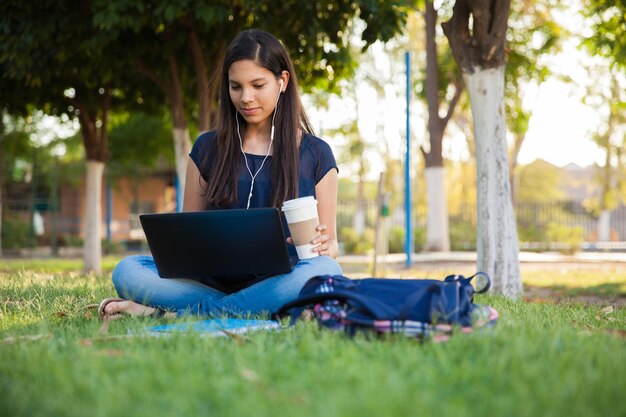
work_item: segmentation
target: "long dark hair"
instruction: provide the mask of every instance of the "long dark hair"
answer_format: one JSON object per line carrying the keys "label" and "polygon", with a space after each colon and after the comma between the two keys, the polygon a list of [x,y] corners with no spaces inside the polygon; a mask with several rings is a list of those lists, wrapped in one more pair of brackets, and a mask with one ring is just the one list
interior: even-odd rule
{"label": "long dark hair", "polygon": [[[278,80],[284,70],[290,73],[289,81],[276,110],[275,129],[271,169],[272,193],[269,205],[279,208],[285,200],[297,197],[298,185],[299,136],[314,132],[303,109],[298,92],[297,78],[290,58],[285,48],[273,35],[259,29],[251,29],[239,33],[228,47],[222,64],[220,86],[217,129],[217,140],[216,155],[205,155],[201,164],[201,172],[208,172],[207,185],[204,195],[205,208],[227,208],[237,201],[237,185],[242,165],[242,156],[236,128],[236,109],[230,98],[228,70],[234,62],[242,60],[251,60],[272,72]],[[240,122],[245,126],[245,121],[240,118]]]}

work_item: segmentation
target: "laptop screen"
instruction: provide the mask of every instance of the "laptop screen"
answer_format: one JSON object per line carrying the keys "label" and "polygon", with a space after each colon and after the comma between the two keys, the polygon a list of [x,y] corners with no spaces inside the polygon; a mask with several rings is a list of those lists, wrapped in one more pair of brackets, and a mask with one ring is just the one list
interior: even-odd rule
{"label": "laptop screen", "polygon": [[222,280],[245,276],[267,276],[291,272],[293,263],[290,259],[280,213],[275,207],[245,210],[214,210],[195,212],[152,214],[142,214],[140,219],[151,251],[160,276],[164,278],[183,278],[202,279],[208,277]]}

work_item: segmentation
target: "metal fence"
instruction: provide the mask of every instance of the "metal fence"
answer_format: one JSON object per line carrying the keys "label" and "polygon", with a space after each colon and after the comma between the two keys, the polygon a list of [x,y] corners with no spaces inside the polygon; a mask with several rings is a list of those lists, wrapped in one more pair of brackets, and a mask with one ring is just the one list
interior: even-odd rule
{"label": "metal fence", "polygon": [[[516,205],[515,210],[521,247],[529,249],[546,249],[559,247],[559,239],[577,239],[582,249],[626,249],[626,206],[622,205],[611,211],[610,226],[610,242],[597,242],[598,217],[593,214],[579,201],[550,201],[552,202],[522,203]],[[476,205],[463,204],[449,213],[449,223],[452,247],[459,249],[471,249],[475,243],[477,223]],[[355,227],[354,221],[357,210],[357,203],[343,201],[338,204],[338,228]],[[364,206],[365,227],[375,227],[378,207],[375,202],[366,202]],[[389,224],[393,228],[404,228],[405,216],[403,207],[391,208]],[[413,220],[416,229],[424,229],[426,225],[425,215],[415,214]]]}
{"label": "metal fence", "polygon": [[[561,235],[554,230],[566,233],[574,231],[580,235],[581,249],[626,249],[626,206],[622,205],[611,211],[611,242],[597,242],[597,229],[598,219],[585,208],[581,202],[573,201],[556,201],[552,202],[530,203],[518,204],[515,208],[521,247],[540,250],[558,246]],[[54,244],[65,245],[80,245],[83,226],[76,212],[58,212],[59,202],[48,199],[19,198],[11,197],[3,202],[3,222],[2,235],[3,247],[8,248],[31,247]],[[449,221],[452,249],[457,250],[474,249],[476,240],[476,206],[467,204],[458,207],[449,213]],[[337,215],[338,229],[355,228],[355,219],[359,211],[356,201],[339,201]],[[375,228],[378,208],[374,201],[365,201],[363,205],[361,224],[367,229]],[[396,233],[403,233],[405,221],[404,207],[396,206],[389,211],[388,224],[390,229],[395,229]],[[416,210],[413,221],[416,235],[423,236],[427,219]],[[42,234],[37,234],[32,220],[34,212],[38,212],[45,226]],[[130,218],[115,220],[130,227],[134,220]],[[103,219],[103,234],[107,229],[106,219]],[[79,206],[66,201],[64,206]]]}

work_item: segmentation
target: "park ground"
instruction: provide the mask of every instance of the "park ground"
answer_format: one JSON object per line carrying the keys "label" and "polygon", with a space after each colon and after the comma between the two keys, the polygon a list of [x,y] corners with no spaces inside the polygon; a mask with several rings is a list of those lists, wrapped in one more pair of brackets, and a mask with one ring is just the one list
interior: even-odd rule
{"label": "park ground", "polygon": [[[476,302],[494,306],[501,315],[495,327],[466,334],[457,333],[445,343],[396,337],[349,337],[317,326],[314,322],[302,322],[279,331],[253,333],[244,336],[204,337],[193,332],[163,337],[146,336],[145,327],[163,323],[162,319],[127,318],[105,325],[96,318],[92,305],[114,293],[109,274],[119,258],[105,257],[103,275],[82,274],[80,259],[0,259],[0,416],[243,416],[479,416],[626,416],[623,388],[626,382],[626,264],[619,256],[600,255],[591,260],[585,253],[573,258],[554,255],[522,254],[521,272],[526,292],[517,302],[493,295],[477,295]],[[449,274],[472,275],[477,267],[471,254],[417,255],[410,269],[405,266],[402,257],[392,258],[387,266],[377,265],[377,276],[412,278],[442,278]],[[355,278],[371,276],[371,258],[341,257],[345,275]],[[180,318],[173,321],[192,321],[198,318]]]}

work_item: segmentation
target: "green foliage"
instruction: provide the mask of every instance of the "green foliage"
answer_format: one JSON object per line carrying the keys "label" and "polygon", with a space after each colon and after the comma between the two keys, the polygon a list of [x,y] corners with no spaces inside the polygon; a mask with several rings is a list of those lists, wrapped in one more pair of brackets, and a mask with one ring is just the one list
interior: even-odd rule
{"label": "green foliage", "polygon": [[536,224],[532,223],[528,224],[525,222],[527,224],[522,224],[518,223],[518,237],[520,242],[544,243],[539,249],[544,250],[547,248],[547,244],[545,231],[543,226]]}
{"label": "green foliage", "polygon": [[592,24],[590,32],[592,34],[583,41],[583,45],[593,54],[609,58],[613,64],[626,70],[626,1],[622,0],[615,1],[599,0],[584,0],[582,12],[584,16],[591,20]]}
{"label": "green foliage", "polygon": [[134,113],[120,115],[112,126],[109,136],[111,160],[108,169],[108,173],[113,176],[134,175],[146,168],[155,168],[160,163],[162,168],[173,168],[174,153],[171,136],[171,125],[163,120],[162,116],[146,114],[141,112],[132,112]]}
{"label": "green foliage", "polygon": [[104,254],[107,255],[120,255],[124,254],[124,245],[120,242],[110,241],[106,239],[102,239],[102,249]]}
{"label": "green foliage", "polygon": [[382,2],[360,1],[332,1],[304,2],[300,1],[240,2],[234,5],[229,1],[215,1],[198,4],[187,0],[128,3],[122,0],[112,1],[97,0],[95,4],[94,25],[104,28],[111,37],[126,37],[131,41],[127,48],[133,51],[135,61],[139,58],[152,65],[152,69],[160,76],[167,67],[162,51],[175,53],[181,66],[190,77],[183,79],[189,96],[195,96],[194,71],[188,48],[189,36],[193,30],[201,40],[214,39],[214,43],[202,41],[202,46],[210,64],[218,59],[226,44],[241,30],[254,27],[266,30],[277,36],[286,46],[292,55],[298,76],[305,91],[316,89],[326,92],[337,91],[337,82],[351,75],[355,66],[355,60],[350,49],[350,36],[354,34],[354,20],[357,16],[366,23],[361,36],[364,48],[378,39],[387,40],[402,30],[410,3],[400,0]]}
{"label": "green foliage", "polygon": [[[84,172],[84,151],[81,138],[78,134],[70,137],[59,137],[55,131],[46,131],[42,128],[44,112],[29,109],[30,113],[19,117],[7,115],[4,116],[5,138],[0,144],[0,155],[2,159],[3,175],[1,187],[9,189],[12,183],[26,183],[34,180],[37,186],[37,197],[50,194],[52,189],[60,184],[78,184]],[[41,143],[40,137],[46,137],[47,143]],[[62,155],[57,156],[59,149],[65,150]]]}
{"label": "green foliage", "polygon": [[[405,253],[405,228],[398,226],[392,226],[389,231],[388,248],[389,253]],[[426,232],[425,228],[419,227],[414,228],[413,244],[414,248],[413,249],[415,253],[421,252],[426,240]]]}
{"label": "green foliage", "polygon": [[[357,194],[357,184],[349,178],[339,178],[339,194],[343,201],[355,201]],[[366,200],[371,201],[376,199],[377,191],[377,183],[373,181],[366,181],[364,184],[364,192]]]}
{"label": "green foliage", "polygon": [[450,236],[451,251],[472,251],[476,250],[477,232],[476,227],[469,222],[464,220],[456,220],[458,221],[451,222],[449,228]]}
{"label": "green foliage", "polygon": [[[14,0],[6,0],[0,7],[0,86],[3,93],[1,107],[17,113],[31,104],[50,113],[79,117],[84,130],[91,120],[106,130],[105,110],[120,111],[140,109],[149,114],[161,108],[165,97],[174,111],[177,126],[199,115],[198,97],[208,95],[214,108],[217,100],[214,85],[199,85],[206,68],[214,76],[226,45],[240,30],[257,27],[270,31],[283,41],[292,55],[303,90],[338,91],[337,82],[351,75],[356,64],[352,43],[354,36],[361,36],[363,49],[378,39],[387,40],[402,30],[411,2],[400,0],[382,2],[360,1],[284,2],[233,2],[223,0],[197,3],[187,0],[168,1],[164,0],[129,2],[122,0],[105,1],[97,0],[77,8],[72,1],[44,1],[34,5]],[[85,140],[87,158],[107,160],[106,137],[106,131],[96,141]],[[179,84],[184,111],[171,87]],[[103,105],[105,91],[111,91],[111,108]],[[199,39],[200,47],[193,50],[194,39]],[[356,18],[364,23],[356,28]]]}
{"label": "green foliage", "polygon": [[17,217],[4,215],[2,221],[2,249],[11,249],[30,248],[35,247],[36,242],[33,235],[32,226],[31,222]]}
{"label": "green foliage", "polygon": [[71,247],[78,248],[83,247],[84,243],[83,239],[77,236],[71,235],[64,235],[60,237],[59,242],[60,246]]}
{"label": "green foliage", "polygon": [[[626,146],[626,136],[624,132],[626,125],[626,95],[624,91],[626,83],[620,68],[612,67],[607,70],[602,67],[602,78],[608,80],[608,84],[591,81],[587,88],[587,95],[582,100],[600,114],[605,114],[608,109],[608,114],[604,119],[601,127],[597,129],[592,138],[604,154],[604,161],[600,166],[596,165],[594,171],[594,180],[600,191],[587,200],[588,207],[597,214],[603,210],[611,210],[617,207],[620,202],[625,201],[626,194],[622,192],[626,182],[626,162],[624,150]],[[587,70],[592,80],[598,68],[589,67]]]}
{"label": "green foliage", "polygon": [[389,232],[388,249],[389,253],[403,253],[404,251],[405,236],[405,232],[404,228],[397,226],[392,226]]}
{"label": "green foliage", "polygon": [[414,232],[413,240],[414,250],[417,253],[422,251],[426,242],[427,230],[423,227],[415,227],[413,232]]}
{"label": "green foliage", "polygon": [[547,225],[546,233],[546,237],[549,242],[558,242],[560,245],[559,251],[565,254],[573,254],[579,251],[584,240],[584,228],[581,226],[572,227],[552,222]]}
{"label": "green foliage", "polygon": [[561,176],[561,172],[559,168],[542,160],[537,160],[529,164],[518,168],[519,184],[517,198],[517,202],[539,202],[560,200],[566,197],[562,189],[563,183]]}
{"label": "green foliage", "polygon": [[374,245],[374,237],[375,233],[372,228],[366,228],[363,236],[359,236],[357,232],[351,227],[340,227],[338,238],[343,250],[343,253],[348,254],[353,254],[362,255],[369,254],[373,251]]}

